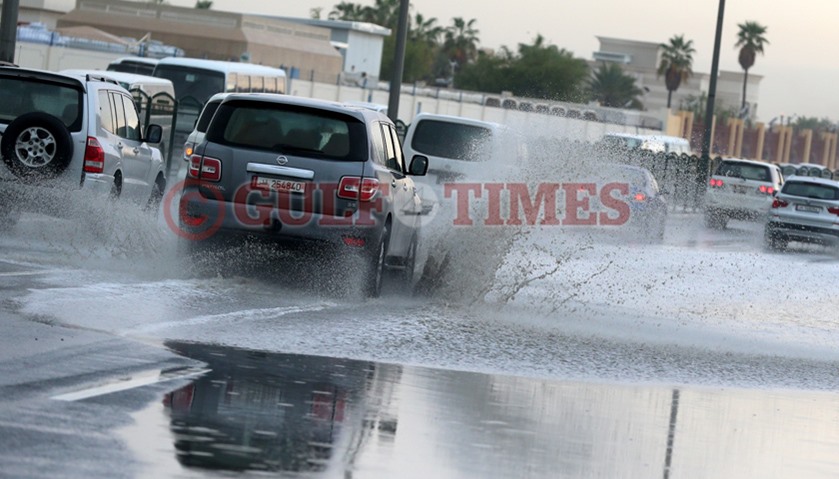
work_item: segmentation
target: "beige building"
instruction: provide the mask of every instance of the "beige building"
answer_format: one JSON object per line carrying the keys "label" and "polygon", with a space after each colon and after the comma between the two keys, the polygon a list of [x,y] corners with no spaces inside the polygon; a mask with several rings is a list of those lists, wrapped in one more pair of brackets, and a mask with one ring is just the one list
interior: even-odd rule
{"label": "beige building", "polygon": [[[74,8],[75,4],[75,0],[19,0],[18,19],[19,23],[44,23],[48,29],[55,29],[58,19]],[[0,6],[4,2],[0,0]]]}
{"label": "beige building", "polygon": [[[635,77],[637,86],[646,92],[641,99],[647,110],[652,111],[666,108],[668,94],[663,76],[658,76],[657,71],[661,54],[660,44],[656,43],[605,37],[597,37],[600,43],[600,49],[593,54],[592,68],[597,68],[597,64],[604,61],[619,63],[627,74]],[[718,104],[739,109],[741,103],[744,72],[740,71],[719,71],[717,83],[717,98]],[[700,65],[693,64],[694,75],[672,94],[671,109],[678,109],[682,103],[690,97],[698,97],[709,90],[710,74],[700,72]],[[747,89],[747,102],[750,107],[750,114],[754,118],[757,114],[759,87],[762,76],[750,73]]]}
{"label": "beige building", "polygon": [[330,43],[330,31],[327,29],[260,16],[147,3],[116,0],[77,0],[74,9],[57,20],[57,27],[90,26],[117,35],[140,39],[147,38],[182,48],[188,57],[242,61],[271,66],[296,67],[303,78],[308,78],[314,70],[317,80],[336,82],[342,70],[343,57]]}

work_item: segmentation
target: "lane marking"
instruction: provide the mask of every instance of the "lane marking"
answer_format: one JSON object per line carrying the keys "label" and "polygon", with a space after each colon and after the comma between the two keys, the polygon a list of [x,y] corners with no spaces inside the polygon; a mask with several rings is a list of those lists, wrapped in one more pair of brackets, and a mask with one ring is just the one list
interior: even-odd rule
{"label": "lane marking", "polygon": [[169,372],[162,370],[155,370],[142,372],[127,378],[122,378],[113,382],[78,391],[52,396],[50,399],[54,400],[72,402],[129,390],[154,384],[172,381],[182,379],[187,379],[199,376],[211,371],[210,369],[187,368]]}

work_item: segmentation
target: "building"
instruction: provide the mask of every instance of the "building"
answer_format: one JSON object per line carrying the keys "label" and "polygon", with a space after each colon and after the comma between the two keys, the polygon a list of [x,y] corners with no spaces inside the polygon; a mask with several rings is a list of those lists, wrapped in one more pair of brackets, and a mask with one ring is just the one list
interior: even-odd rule
{"label": "building", "polygon": [[[75,0],[19,0],[18,19],[18,23],[39,23],[44,24],[47,28],[52,29],[56,27],[58,19],[74,8],[75,4]],[[0,0],[0,6],[4,2]]]}
{"label": "building", "polygon": [[77,0],[74,9],[57,20],[57,27],[90,26],[120,36],[151,39],[181,48],[188,57],[222,60],[245,61],[293,70],[303,78],[332,83],[339,81],[343,66],[343,57],[331,44],[329,29],[262,16],[139,2],[116,0]]}
{"label": "building", "polygon": [[[602,62],[613,62],[621,64],[625,72],[636,79],[636,85],[645,92],[641,100],[647,110],[654,111],[666,108],[668,94],[663,77],[657,74],[661,53],[661,48],[659,43],[601,37],[597,37],[600,43],[600,49],[593,54],[592,69]],[[718,105],[739,110],[741,104],[744,72],[720,71],[718,76],[716,93]],[[688,81],[683,83],[672,95],[671,107],[676,110],[691,97],[698,98],[709,91],[710,74],[698,72],[694,65],[694,73]],[[751,116],[756,117],[759,95],[759,86],[763,76],[750,73],[748,78],[747,99]]]}
{"label": "building", "polygon": [[328,20],[284,17],[275,17],[279,20],[330,29],[331,34],[330,38],[332,44],[341,54],[343,58],[343,71],[350,76],[365,73],[372,81],[378,78],[381,68],[384,39],[392,34],[390,29],[372,23],[338,20]]}

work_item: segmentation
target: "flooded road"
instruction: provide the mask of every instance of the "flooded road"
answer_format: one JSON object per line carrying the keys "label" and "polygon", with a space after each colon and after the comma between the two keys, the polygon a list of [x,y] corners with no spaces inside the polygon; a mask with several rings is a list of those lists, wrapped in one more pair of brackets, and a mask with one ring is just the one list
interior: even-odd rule
{"label": "flooded road", "polygon": [[[734,223],[725,231],[706,230],[696,214],[673,214],[662,244],[643,244],[612,237],[533,230],[517,237],[491,278],[453,273],[439,295],[411,297],[390,294],[374,301],[319,284],[305,267],[274,274],[259,270],[250,255],[243,270],[195,269],[183,263],[166,231],[132,236],[132,230],[106,225],[93,231],[81,224],[35,215],[24,217],[14,231],[0,236],[0,331],[4,332],[0,352],[0,471],[1,477],[213,477],[244,476],[385,478],[390,477],[836,477],[839,465],[830,453],[839,445],[836,422],[839,356],[834,297],[814,288],[793,285],[831,284],[838,259],[831,251],[804,247],[781,254],[763,251],[758,224]],[[478,244],[463,263],[484,261]],[[148,226],[149,218],[129,217],[130,223]],[[237,255],[213,257],[219,265]]]}

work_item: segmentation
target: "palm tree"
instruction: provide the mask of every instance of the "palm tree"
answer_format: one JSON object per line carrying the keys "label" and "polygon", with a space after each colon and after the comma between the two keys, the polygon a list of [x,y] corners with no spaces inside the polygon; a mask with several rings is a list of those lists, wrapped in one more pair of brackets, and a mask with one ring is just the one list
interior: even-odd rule
{"label": "palm tree", "polygon": [[329,13],[328,18],[332,20],[362,21],[366,21],[366,13],[365,9],[370,7],[363,7],[362,5],[344,1],[334,6],[334,9]]}
{"label": "palm tree", "polygon": [[692,40],[685,41],[684,35],[679,35],[671,38],[668,44],[659,44],[662,49],[662,53],[658,71],[659,76],[664,75],[668,94],[667,109],[671,106],[672,93],[678,89],[682,82],[687,80],[692,74],[692,68],[693,54],[695,50],[692,45]]}
{"label": "palm tree", "polygon": [[456,17],[452,19],[452,25],[445,29],[445,35],[444,48],[449,55],[450,59],[459,65],[463,65],[477,57],[477,46],[479,42],[478,38],[479,30],[474,27],[477,20],[473,18],[467,22],[461,17]]}
{"label": "palm tree", "polygon": [[195,7],[197,9],[211,9],[213,2],[214,1],[206,0],[197,0]]}
{"label": "palm tree", "polygon": [[602,106],[622,108],[632,108],[639,109],[643,106],[637,97],[644,92],[635,85],[635,78],[626,74],[620,66],[616,63],[606,63],[604,62],[593,75],[589,82],[589,88],[593,98],[599,102]]}
{"label": "palm tree", "polygon": [[414,20],[414,26],[409,33],[411,41],[417,41],[426,43],[429,45],[436,45],[445,30],[442,26],[437,25],[437,19],[433,17],[426,20],[422,14],[416,13]]}
{"label": "palm tree", "polygon": [[761,25],[756,22],[748,21],[739,25],[738,40],[734,48],[740,47],[739,56],[739,62],[745,73],[744,76],[741,110],[746,108],[746,93],[748,77],[748,70],[754,65],[757,53],[763,54],[765,45],[769,44],[768,40],[764,36],[767,31],[767,27]]}

